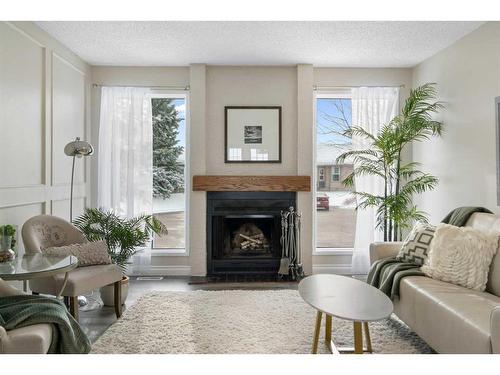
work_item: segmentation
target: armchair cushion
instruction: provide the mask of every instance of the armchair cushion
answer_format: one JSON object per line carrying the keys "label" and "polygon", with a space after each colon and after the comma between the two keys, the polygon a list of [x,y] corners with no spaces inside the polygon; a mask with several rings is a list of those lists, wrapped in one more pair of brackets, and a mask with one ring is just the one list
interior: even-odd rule
{"label": "armchair cushion", "polygon": [[[107,265],[98,265],[78,268],[70,272],[68,278],[66,286],[62,294],[64,296],[76,296],[81,295],[96,288],[105,286],[121,280],[122,278],[122,271],[116,264],[109,264]],[[64,281],[64,274],[59,274],[53,277],[34,279],[29,282],[31,290],[38,293],[56,295],[60,290]]]}
{"label": "armchair cushion", "polygon": [[61,256],[74,255],[78,260],[78,267],[82,267],[96,265],[111,264],[111,259],[108,253],[107,245],[105,241],[98,241],[94,242],[90,242],[81,244],[75,244],[57,247],[50,247],[42,250],[43,254],[54,256]]}

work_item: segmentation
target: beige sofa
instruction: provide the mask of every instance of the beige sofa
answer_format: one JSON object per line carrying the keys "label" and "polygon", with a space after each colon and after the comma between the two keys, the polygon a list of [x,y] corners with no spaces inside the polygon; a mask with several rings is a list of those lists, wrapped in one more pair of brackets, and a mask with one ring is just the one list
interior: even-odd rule
{"label": "beige sofa", "polygon": [[[412,276],[404,278],[400,285],[400,297],[394,301],[394,313],[435,350],[440,353],[500,353],[500,249],[494,258],[490,268],[488,284],[485,292],[479,292],[448,283],[421,276]],[[467,222],[467,226],[485,230],[496,230],[500,232],[500,215],[494,215],[475,212]],[[370,247],[370,259],[371,263],[379,259],[395,255],[401,247],[401,243],[373,243]]]}

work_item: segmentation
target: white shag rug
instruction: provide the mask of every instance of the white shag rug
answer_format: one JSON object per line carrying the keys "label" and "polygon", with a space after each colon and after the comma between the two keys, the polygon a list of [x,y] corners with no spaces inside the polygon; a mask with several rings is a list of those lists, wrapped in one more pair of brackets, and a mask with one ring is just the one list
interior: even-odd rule
{"label": "white shag rug", "polygon": [[[315,319],[316,311],[304,302],[295,290],[227,290],[223,291],[155,292],[144,295],[113,325],[99,338],[93,346],[92,352],[96,354],[119,353],[147,353],[156,354],[179,353],[185,354],[224,353],[257,354],[279,354],[310,353]],[[372,342],[375,353],[430,353],[431,349],[406,326],[396,318],[392,318],[370,324]],[[336,345],[353,346],[352,322],[333,318],[333,337]],[[319,352],[327,354],[328,350],[324,344],[324,318],[320,341]]]}

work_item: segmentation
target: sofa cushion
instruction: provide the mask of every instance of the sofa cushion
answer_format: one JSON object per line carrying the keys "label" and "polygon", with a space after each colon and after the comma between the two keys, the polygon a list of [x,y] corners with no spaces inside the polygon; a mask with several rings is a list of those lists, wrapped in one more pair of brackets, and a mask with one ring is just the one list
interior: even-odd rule
{"label": "sofa cushion", "polygon": [[[468,221],[466,225],[471,227],[485,231],[489,231],[494,230],[500,232],[500,216],[483,213],[474,213]],[[499,250],[493,259],[491,264],[488,278],[488,282],[486,286],[486,291],[500,297],[500,251]]]}
{"label": "sofa cushion", "polygon": [[[78,268],[70,272],[65,289],[62,294],[64,296],[78,296],[97,288],[111,284],[122,279],[122,271],[117,265],[113,264],[101,265]],[[59,292],[64,280],[64,272],[53,277],[34,279],[29,282],[31,290],[38,293],[55,295]]]}
{"label": "sofa cushion", "polygon": [[409,262],[420,266],[424,264],[427,259],[431,244],[434,236],[435,226],[424,223],[417,223],[412,230],[404,242],[396,258],[403,262]]}
{"label": "sofa cushion", "polygon": [[431,247],[428,259],[421,269],[426,275],[433,278],[465,287],[481,291],[485,290],[488,278],[488,275],[493,257],[497,252],[500,232],[492,231],[485,232],[481,230],[470,227],[458,227],[451,225],[440,223],[436,228],[434,237],[431,243]]}
{"label": "sofa cushion", "polygon": [[488,277],[488,281],[486,287],[486,291],[500,297],[500,250],[497,250],[497,254],[494,257],[491,264]]}
{"label": "sofa cushion", "polygon": [[[412,329],[439,353],[492,353],[491,345],[490,322],[492,311],[500,305],[500,298],[491,294],[468,289],[452,284],[429,278],[412,276],[404,278],[400,289],[401,301],[413,307],[413,323],[410,323]],[[395,310],[402,310],[399,305]],[[406,317],[401,317],[404,321]]]}

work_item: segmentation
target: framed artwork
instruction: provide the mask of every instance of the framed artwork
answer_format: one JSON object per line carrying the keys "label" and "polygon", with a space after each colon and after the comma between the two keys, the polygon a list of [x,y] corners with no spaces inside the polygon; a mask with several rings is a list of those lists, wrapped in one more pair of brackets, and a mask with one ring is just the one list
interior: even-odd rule
{"label": "framed artwork", "polygon": [[282,136],[281,132],[282,110],[280,106],[225,106],[225,163],[281,163],[281,142]]}

